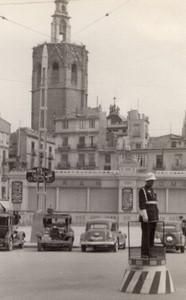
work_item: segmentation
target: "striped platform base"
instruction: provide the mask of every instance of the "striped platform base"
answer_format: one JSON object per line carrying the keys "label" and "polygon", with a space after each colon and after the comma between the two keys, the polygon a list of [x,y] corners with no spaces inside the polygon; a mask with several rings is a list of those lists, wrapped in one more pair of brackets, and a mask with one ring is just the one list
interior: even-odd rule
{"label": "striped platform base", "polygon": [[121,286],[121,292],[139,294],[166,294],[175,292],[175,291],[171,276],[164,263],[164,261],[156,263],[156,260],[148,260],[144,261],[141,259],[129,262],[129,269],[125,270]]}

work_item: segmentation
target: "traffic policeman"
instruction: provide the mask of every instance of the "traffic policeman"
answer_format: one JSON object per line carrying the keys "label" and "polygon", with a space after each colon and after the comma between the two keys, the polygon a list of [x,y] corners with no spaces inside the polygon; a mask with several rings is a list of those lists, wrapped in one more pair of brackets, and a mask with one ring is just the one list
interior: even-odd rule
{"label": "traffic policeman", "polygon": [[145,186],[139,190],[139,203],[140,215],[139,220],[141,223],[142,236],[141,243],[141,254],[142,258],[147,258],[151,256],[152,258],[152,253],[150,253],[150,248],[153,248],[154,244],[154,239],[156,226],[156,222],[159,218],[159,216],[157,204],[157,195],[153,187],[154,182],[156,179],[155,175],[152,173],[148,173],[145,180],[146,182]]}

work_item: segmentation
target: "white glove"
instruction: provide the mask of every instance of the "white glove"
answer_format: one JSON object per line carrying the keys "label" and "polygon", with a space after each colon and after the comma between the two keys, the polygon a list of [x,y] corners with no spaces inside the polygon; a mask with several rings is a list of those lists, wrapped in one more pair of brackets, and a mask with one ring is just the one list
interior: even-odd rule
{"label": "white glove", "polygon": [[140,216],[142,217],[143,221],[144,222],[148,222],[148,217],[146,209],[142,209],[141,211],[140,209]]}

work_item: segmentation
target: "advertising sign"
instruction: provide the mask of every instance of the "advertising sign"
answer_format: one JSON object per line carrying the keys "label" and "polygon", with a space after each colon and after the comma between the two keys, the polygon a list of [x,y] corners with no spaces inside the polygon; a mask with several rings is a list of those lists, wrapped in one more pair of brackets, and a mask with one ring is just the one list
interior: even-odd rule
{"label": "advertising sign", "polygon": [[29,182],[41,182],[52,183],[55,179],[55,172],[50,170],[50,169],[40,167],[36,167],[32,169],[28,171],[27,170],[26,177]]}
{"label": "advertising sign", "polygon": [[23,187],[23,183],[20,181],[15,181],[13,182],[12,183],[12,202],[15,203],[22,203],[22,199]]}
{"label": "advertising sign", "polygon": [[129,212],[133,210],[133,189],[131,188],[123,188],[122,191],[122,210],[126,212]]}

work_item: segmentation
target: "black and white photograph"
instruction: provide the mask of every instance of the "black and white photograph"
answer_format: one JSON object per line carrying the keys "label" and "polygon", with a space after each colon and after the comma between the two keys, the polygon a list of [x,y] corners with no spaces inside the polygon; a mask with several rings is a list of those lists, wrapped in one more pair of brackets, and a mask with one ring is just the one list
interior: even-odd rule
{"label": "black and white photograph", "polygon": [[0,0],[0,267],[0,300],[107,300],[184,299],[186,291],[186,86],[186,2],[179,0]]}

